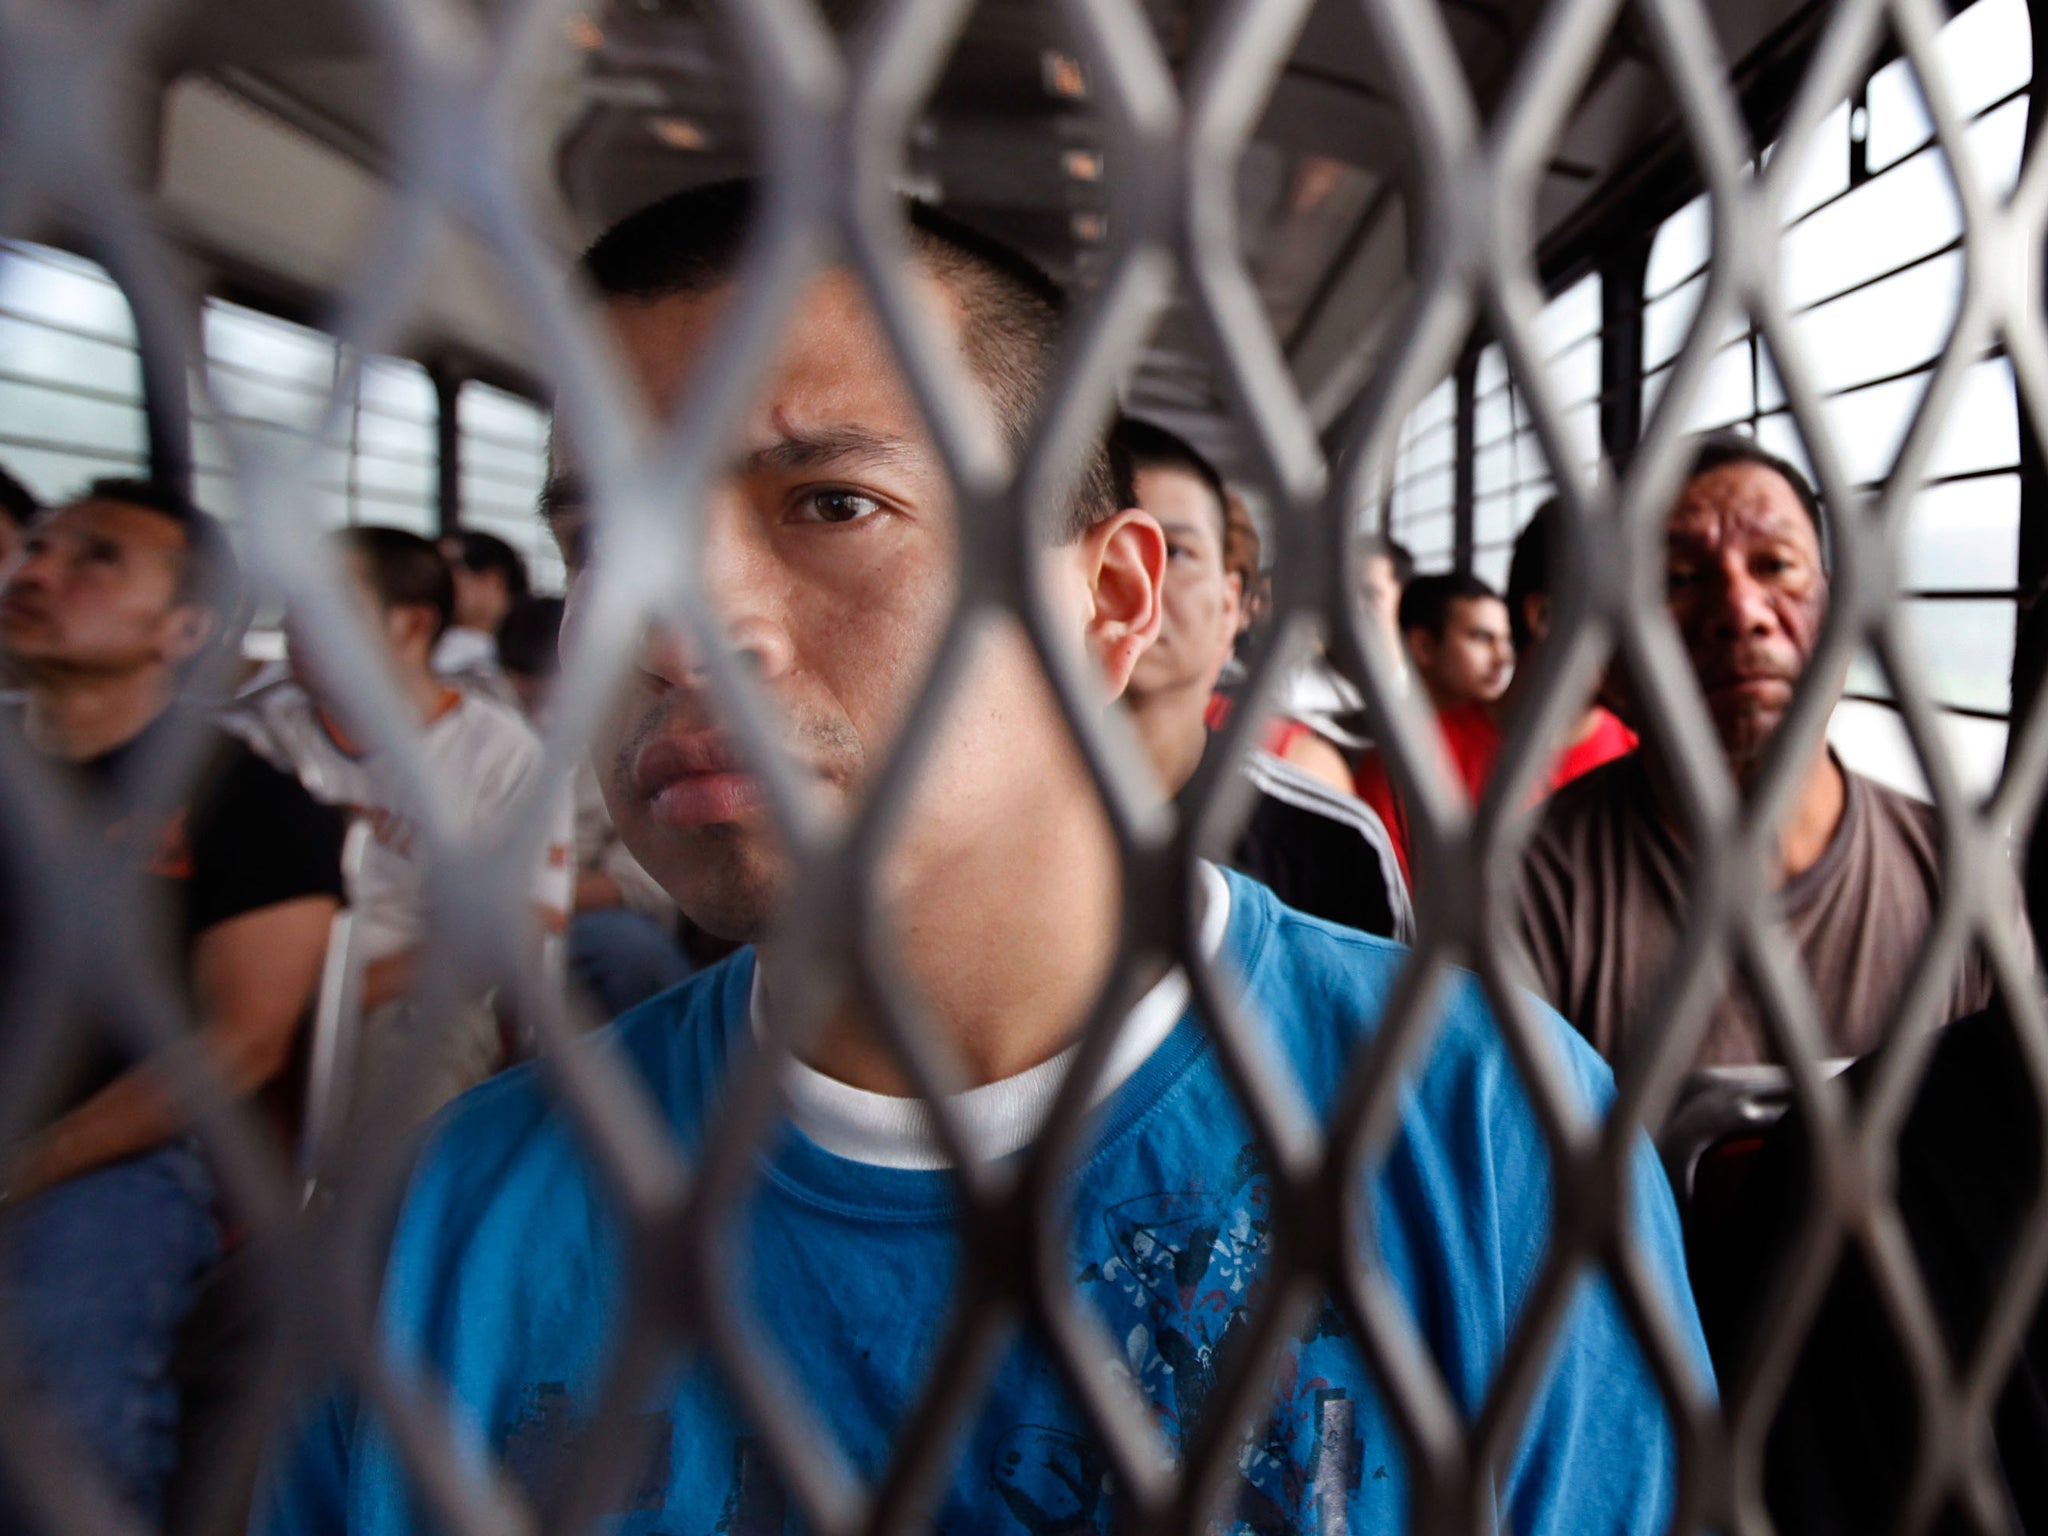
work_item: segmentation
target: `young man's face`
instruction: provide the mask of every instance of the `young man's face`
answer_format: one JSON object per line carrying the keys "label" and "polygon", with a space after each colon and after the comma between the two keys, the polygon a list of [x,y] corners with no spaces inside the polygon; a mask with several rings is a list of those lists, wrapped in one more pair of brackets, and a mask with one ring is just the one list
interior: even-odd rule
{"label": "young man's face", "polygon": [[[734,471],[707,501],[697,555],[716,618],[777,709],[785,748],[832,806],[850,807],[887,754],[922,685],[954,600],[957,529],[950,484],[865,300],[844,272],[820,277],[790,321],[780,353],[735,442]],[[715,717],[702,672],[679,636],[650,632],[592,752],[623,841],[696,922],[727,938],[756,939],[772,918],[786,863],[757,791]],[[925,763],[891,872],[895,888],[930,894],[964,873],[970,884],[1000,890],[1003,860],[1032,858],[1034,821],[1070,811],[1072,751],[1045,683],[1013,634],[986,636]],[[1152,523],[1128,511],[1048,553],[1053,602],[1088,639],[1113,697],[1155,628],[1162,547]],[[654,406],[667,411],[697,366],[726,293],[613,303],[609,319],[634,375]],[[920,292],[956,337],[960,321],[953,296],[938,280],[920,274]],[[567,621],[573,631],[589,592],[580,579],[571,588]],[[574,527],[556,524],[573,569],[581,552]]]}
{"label": "young man's face", "polygon": [[1732,464],[1694,478],[1683,488],[1667,528],[1667,604],[1683,639],[1731,765],[1739,768],[1761,756],[1805,671],[1827,610],[1828,587],[1817,530],[1791,486],[1774,470],[1755,464]]}
{"label": "young man's face", "polygon": [[1162,466],[1139,469],[1134,476],[1137,504],[1159,523],[1166,539],[1167,563],[1161,595],[1163,618],[1157,642],[1140,657],[1129,682],[1134,699],[1174,689],[1186,689],[1192,698],[1206,700],[1231,652],[1240,622],[1240,577],[1223,569],[1222,511],[1211,488],[1199,476],[1182,469]]}
{"label": "young man's face", "polygon": [[151,668],[174,668],[196,653],[212,626],[206,610],[179,597],[188,552],[186,531],[176,521],[154,510],[113,500],[86,500],[48,512],[30,526],[19,550],[0,572],[0,650],[25,677],[63,673],[120,676]]}
{"label": "young man's face", "polygon": [[492,633],[513,605],[510,590],[502,571],[495,569],[473,570],[462,560],[460,540],[449,540],[441,547],[448,561],[454,586],[454,624]]}
{"label": "young man's face", "polygon": [[1513,651],[1506,605],[1497,598],[1452,598],[1441,635],[1433,636],[1422,630],[1412,631],[1407,639],[1417,671],[1440,709],[1466,703],[1490,703],[1502,696],[1513,673]]}
{"label": "young man's face", "polygon": [[[389,605],[381,598],[362,554],[338,544],[334,553],[345,596],[359,623],[386,656],[393,680],[402,686],[415,682],[428,671],[436,619],[432,609],[416,605]],[[310,642],[294,614],[286,618],[289,661],[295,678],[315,696],[331,704],[339,695],[323,675],[318,647]]]}
{"label": "young man's face", "polygon": [[1399,658],[1403,653],[1398,618],[1401,589],[1392,558],[1382,551],[1366,555],[1361,574],[1361,591],[1362,607],[1368,623],[1380,629],[1386,639],[1390,652]]}

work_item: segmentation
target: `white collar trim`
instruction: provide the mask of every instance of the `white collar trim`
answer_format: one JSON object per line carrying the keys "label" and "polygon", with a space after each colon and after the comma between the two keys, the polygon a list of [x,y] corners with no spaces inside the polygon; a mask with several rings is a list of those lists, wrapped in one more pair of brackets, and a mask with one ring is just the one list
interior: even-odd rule
{"label": "white collar trim", "polygon": [[[859,1090],[792,1058],[783,1066],[782,1081],[794,1125],[824,1150],[852,1161],[880,1167],[929,1170],[950,1166],[930,1111],[922,1099]],[[951,1100],[955,1121],[979,1157],[988,1161],[1010,1155],[1026,1147],[1036,1135],[1079,1048],[1077,1044],[1025,1072],[960,1093]],[[1096,1086],[1094,1101],[1100,1103],[1128,1080],[1168,1038],[1188,1005],[1189,983],[1177,966],[1150,989],[1127,1015]],[[1206,860],[1199,865],[1204,901],[1200,938],[1203,956],[1213,960],[1221,949],[1229,918],[1230,894],[1227,882]],[[762,992],[759,970],[755,972],[749,1013],[756,1038],[761,1034]]]}

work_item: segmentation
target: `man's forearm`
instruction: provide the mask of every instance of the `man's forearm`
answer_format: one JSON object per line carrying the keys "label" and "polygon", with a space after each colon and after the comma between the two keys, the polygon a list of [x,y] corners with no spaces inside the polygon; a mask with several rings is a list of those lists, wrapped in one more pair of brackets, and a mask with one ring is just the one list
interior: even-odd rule
{"label": "man's forearm", "polygon": [[[199,1017],[210,1022],[172,1050],[199,1050],[210,1061],[226,1093],[236,1099],[252,1093],[284,1071],[301,1021],[317,987],[329,929],[337,903],[330,897],[311,896],[292,899],[227,919],[206,929],[193,944],[193,987]],[[190,1120],[170,1091],[166,1055],[162,1053],[133,1067],[40,1133],[8,1161],[13,1196],[31,1193],[156,1146],[183,1132]]]}
{"label": "man's forearm", "polygon": [[[191,1118],[179,1110],[158,1061],[135,1066],[33,1138],[14,1161],[18,1171],[7,1187],[10,1197],[21,1198],[122,1159],[147,1151],[184,1132]],[[217,1027],[201,1032],[197,1043],[210,1056],[230,1098],[240,1098],[265,1085],[282,1070],[288,1052],[251,1048],[251,1042],[228,1037]]]}

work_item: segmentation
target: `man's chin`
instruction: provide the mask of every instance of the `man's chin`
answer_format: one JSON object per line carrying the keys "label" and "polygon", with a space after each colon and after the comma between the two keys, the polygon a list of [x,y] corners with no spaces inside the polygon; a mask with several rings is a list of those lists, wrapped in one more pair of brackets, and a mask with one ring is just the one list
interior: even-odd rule
{"label": "man's chin", "polygon": [[777,914],[786,880],[784,862],[771,831],[763,825],[727,822],[687,829],[663,828],[658,848],[635,848],[636,839],[627,838],[627,845],[690,920],[702,930],[728,942],[749,943],[760,940]]}

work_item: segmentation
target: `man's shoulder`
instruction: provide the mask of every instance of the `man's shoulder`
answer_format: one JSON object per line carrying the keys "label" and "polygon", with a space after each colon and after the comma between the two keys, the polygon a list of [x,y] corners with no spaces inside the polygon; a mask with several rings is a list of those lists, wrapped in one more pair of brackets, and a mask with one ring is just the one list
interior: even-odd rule
{"label": "man's shoulder", "polygon": [[1932,847],[1939,834],[1939,816],[1935,807],[1928,801],[1843,766],[1841,770],[1850,791],[1863,799],[1873,828],[1899,832],[1911,837],[1914,841]]}
{"label": "man's shoulder", "polygon": [[208,799],[238,819],[316,817],[323,823],[331,819],[329,812],[312,797],[290,765],[276,762],[241,733],[230,728],[225,722],[208,722],[208,730],[218,741],[213,750],[214,774]]}
{"label": "man's shoulder", "polygon": [[539,737],[526,717],[514,707],[484,691],[462,686],[459,705],[445,717],[457,731],[475,739],[527,744],[538,750]]}
{"label": "man's shoulder", "polygon": [[[605,1178],[585,1161],[587,1142],[542,1079],[542,1063],[528,1062],[490,1079],[452,1102],[434,1121],[416,1171],[408,1223],[434,1225],[460,1209],[477,1210],[507,1200],[516,1201],[553,1167],[590,1186]],[[723,1063],[729,1034],[743,1018],[752,975],[751,951],[744,950],[625,1013],[578,1045],[601,1053],[609,1073],[623,1073],[651,1102],[662,1122],[687,1138],[696,1137],[714,1066]]]}
{"label": "man's shoulder", "polygon": [[1631,751],[1601,764],[1560,787],[1544,801],[1534,836],[1536,841],[1553,841],[1571,836],[1576,831],[1594,824],[1634,819],[1648,814],[1647,783],[1640,751]]}
{"label": "man's shoulder", "polygon": [[1374,810],[1354,795],[1342,794],[1309,773],[1265,750],[1255,750],[1246,757],[1243,771],[1262,796],[1300,812],[1338,824],[1360,834],[1378,852],[1391,856],[1391,845],[1384,823]]}
{"label": "man's shoulder", "polygon": [[[1382,1028],[1412,953],[1406,946],[1292,910],[1263,888],[1239,876],[1233,878],[1233,898],[1249,905],[1238,957],[1248,992],[1260,1006],[1314,1096],[1330,1095],[1357,1064],[1358,1049]],[[1408,1121],[1408,1135],[1434,1140],[1458,1126],[1470,1112],[1528,1114],[1528,1105],[1505,1045],[1500,1021],[1478,978],[1469,971],[1451,968],[1433,1006],[1435,1027],[1422,1057],[1415,1089],[1424,1114]],[[1585,1108],[1602,1104],[1611,1092],[1611,1074],[1596,1052],[1551,1008],[1529,993],[1520,993],[1517,1003],[1539,1049],[1549,1048]]]}
{"label": "man's shoulder", "polygon": [[313,702],[303,686],[288,677],[236,698],[216,716],[217,724],[275,766],[290,770],[306,753],[309,744],[316,739],[317,723]]}

